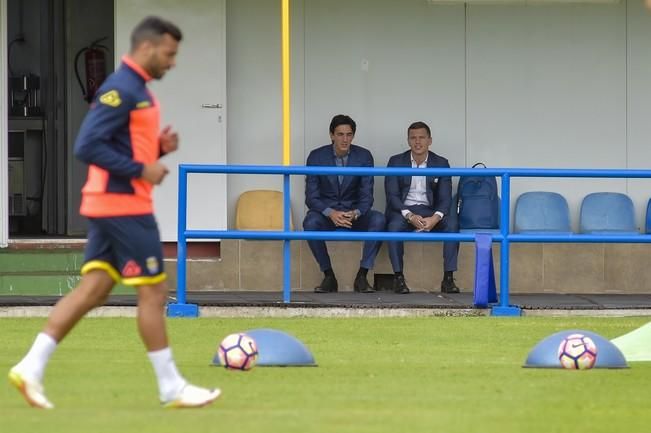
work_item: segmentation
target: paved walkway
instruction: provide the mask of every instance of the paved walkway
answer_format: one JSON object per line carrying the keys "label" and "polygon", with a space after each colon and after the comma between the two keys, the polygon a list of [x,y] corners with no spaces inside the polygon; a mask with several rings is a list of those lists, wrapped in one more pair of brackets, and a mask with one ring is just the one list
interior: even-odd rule
{"label": "paved walkway", "polygon": [[[241,291],[229,292],[189,292],[187,302],[199,305],[202,317],[276,316],[288,317],[297,316],[320,316],[324,317],[355,316],[423,316],[444,315],[448,316],[487,315],[491,310],[473,308],[471,293],[449,294],[416,292],[406,295],[398,295],[391,292],[378,292],[370,294],[347,292],[320,294],[309,292],[293,292],[291,304],[283,304],[281,292]],[[511,304],[521,306],[524,315],[530,316],[541,315],[587,315],[612,316],[651,315],[651,294],[516,294],[511,296]],[[0,296],[0,317],[44,316],[60,298],[54,296]],[[131,316],[135,314],[136,297],[132,295],[115,295],[110,297],[104,308],[95,311],[95,316]],[[171,295],[170,302],[176,301]]]}

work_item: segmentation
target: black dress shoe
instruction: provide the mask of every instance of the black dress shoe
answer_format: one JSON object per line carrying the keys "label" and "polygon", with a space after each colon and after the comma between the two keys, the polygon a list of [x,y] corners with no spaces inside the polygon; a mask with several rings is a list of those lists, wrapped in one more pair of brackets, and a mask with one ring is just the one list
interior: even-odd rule
{"label": "black dress shoe", "polygon": [[338,283],[334,275],[326,275],[322,281],[319,286],[317,286],[314,290],[315,293],[329,293],[338,291]]}
{"label": "black dress shoe", "polygon": [[456,285],[453,278],[444,278],[442,282],[441,283],[441,292],[444,293],[460,293],[460,290]]}
{"label": "black dress shoe", "polygon": [[356,292],[367,293],[374,293],[375,291],[373,287],[369,284],[365,275],[359,274],[358,274],[355,279],[354,284],[354,291]]}
{"label": "black dress shoe", "polygon": [[410,293],[410,291],[407,285],[405,280],[404,275],[395,275],[393,279],[393,291],[398,294],[406,294]]}

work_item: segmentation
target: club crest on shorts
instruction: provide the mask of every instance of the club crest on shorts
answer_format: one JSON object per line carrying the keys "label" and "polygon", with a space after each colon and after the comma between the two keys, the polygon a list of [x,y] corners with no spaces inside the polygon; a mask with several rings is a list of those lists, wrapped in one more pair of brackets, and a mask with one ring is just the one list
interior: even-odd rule
{"label": "club crest on shorts", "polygon": [[159,264],[157,258],[153,256],[146,258],[146,265],[148,270],[150,274],[157,274],[159,271]]}

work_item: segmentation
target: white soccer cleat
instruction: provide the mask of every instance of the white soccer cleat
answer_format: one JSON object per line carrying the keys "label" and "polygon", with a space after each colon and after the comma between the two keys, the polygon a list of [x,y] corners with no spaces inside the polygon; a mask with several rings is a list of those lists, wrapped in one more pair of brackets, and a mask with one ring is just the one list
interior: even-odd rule
{"label": "white soccer cleat", "polygon": [[44,409],[53,409],[54,405],[48,400],[44,393],[43,386],[39,381],[32,379],[21,373],[14,367],[10,371],[8,376],[10,381],[23,395],[25,399],[32,407]]}
{"label": "white soccer cleat", "polygon": [[221,395],[221,390],[217,388],[213,389],[208,389],[195,386],[190,384],[186,384],[175,398],[166,402],[163,402],[164,407],[169,408],[193,408],[206,406],[216,400]]}

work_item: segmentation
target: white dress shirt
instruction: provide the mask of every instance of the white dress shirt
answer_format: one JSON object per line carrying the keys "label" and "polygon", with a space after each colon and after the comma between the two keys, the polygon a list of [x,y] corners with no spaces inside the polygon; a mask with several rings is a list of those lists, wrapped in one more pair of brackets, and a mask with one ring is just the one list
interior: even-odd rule
{"label": "white dress shirt", "polygon": [[[426,176],[412,176],[409,191],[404,202],[405,206],[422,205],[429,206],[427,195],[426,180]],[[411,168],[427,168],[428,157],[420,164],[415,161],[411,153]],[[407,218],[411,211],[405,209],[401,211],[403,217]],[[440,218],[443,218],[444,214],[437,210],[434,214],[438,214]]]}

